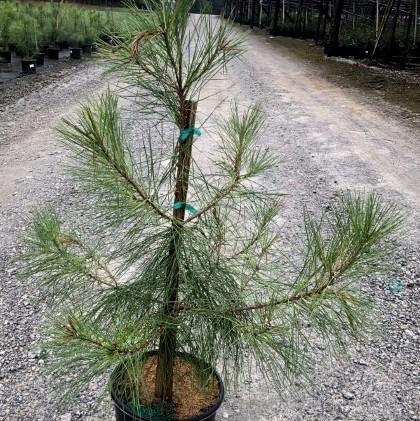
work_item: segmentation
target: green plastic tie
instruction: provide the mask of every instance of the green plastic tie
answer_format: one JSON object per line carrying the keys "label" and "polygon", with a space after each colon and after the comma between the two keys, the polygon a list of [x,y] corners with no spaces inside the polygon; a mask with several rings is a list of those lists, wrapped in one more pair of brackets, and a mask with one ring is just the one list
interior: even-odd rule
{"label": "green plastic tie", "polygon": [[185,209],[192,214],[196,214],[197,213],[197,209],[193,206],[184,202],[178,201],[176,201],[173,206],[174,209]]}
{"label": "green plastic tie", "polygon": [[184,143],[189,137],[194,135],[198,137],[202,136],[201,135],[201,133],[200,129],[196,128],[185,128],[180,131],[180,135],[179,140],[180,143]]}

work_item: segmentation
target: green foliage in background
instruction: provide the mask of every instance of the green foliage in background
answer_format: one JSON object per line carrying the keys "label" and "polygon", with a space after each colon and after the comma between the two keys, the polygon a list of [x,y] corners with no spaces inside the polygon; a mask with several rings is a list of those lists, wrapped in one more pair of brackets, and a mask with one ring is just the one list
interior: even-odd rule
{"label": "green foliage in background", "polygon": [[2,47],[6,49],[8,48],[11,40],[11,25],[17,20],[18,11],[14,3],[6,2],[2,2],[0,5],[0,48]]}
{"label": "green foliage in background", "polygon": [[16,18],[12,22],[10,26],[10,38],[15,46],[16,52],[19,56],[30,59],[37,50],[37,36],[39,29],[37,20],[28,13],[26,8],[22,8],[17,10]]}
{"label": "green foliage in background", "polygon": [[0,2],[0,49],[7,49],[12,46],[20,56],[32,56],[41,46],[56,46],[57,42],[67,41],[73,46],[81,46],[95,43],[107,33],[114,33],[126,17],[126,12],[103,11],[60,3],[26,4],[10,1]]}

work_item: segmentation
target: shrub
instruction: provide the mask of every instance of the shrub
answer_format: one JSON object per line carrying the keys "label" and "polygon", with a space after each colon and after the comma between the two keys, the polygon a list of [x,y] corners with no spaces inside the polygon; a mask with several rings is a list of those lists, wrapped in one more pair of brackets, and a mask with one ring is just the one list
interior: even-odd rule
{"label": "shrub", "polygon": [[38,22],[28,14],[26,14],[24,10],[19,13],[17,18],[13,21],[10,27],[10,35],[13,40],[16,50],[17,55],[24,58],[31,58],[37,50]]}
{"label": "shrub", "polygon": [[11,27],[18,17],[18,13],[16,5],[17,4],[7,1],[3,2],[0,2],[0,47],[8,49],[10,43],[13,42],[13,34],[11,34]]}

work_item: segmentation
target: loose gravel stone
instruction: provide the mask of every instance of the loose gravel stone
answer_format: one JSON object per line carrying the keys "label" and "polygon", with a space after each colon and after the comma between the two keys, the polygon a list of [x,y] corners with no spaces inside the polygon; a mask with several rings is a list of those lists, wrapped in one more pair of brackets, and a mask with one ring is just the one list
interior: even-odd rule
{"label": "loose gravel stone", "polygon": [[354,399],[354,394],[350,392],[346,391],[343,392],[343,396],[346,400],[350,400]]}

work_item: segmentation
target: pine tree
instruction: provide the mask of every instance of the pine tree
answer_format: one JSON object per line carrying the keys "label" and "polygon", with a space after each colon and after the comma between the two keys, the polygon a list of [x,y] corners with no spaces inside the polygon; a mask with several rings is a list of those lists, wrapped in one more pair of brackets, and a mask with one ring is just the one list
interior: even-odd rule
{"label": "pine tree", "polygon": [[[389,250],[383,239],[392,234],[401,222],[401,216],[393,205],[384,204],[376,194],[343,193],[333,209],[318,221],[305,214],[305,248],[300,271],[293,280],[282,271],[282,242],[274,223],[280,209],[280,194],[264,189],[257,179],[274,165],[275,159],[258,140],[264,121],[262,110],[257,105],[243,112],[234,104],[230,115],[220,124],[218,150],[209,173],[205,174],[194,158],[194,141],[200,142],[196,119],[202,88],[242,52],[242,41],[238,39],[229,22],[209,16],[189,16],[193,0],[148,0],[146,13],[133,8],[123,27],[101,50],[101,58],[110,71],[122,81],[116,94],[109,91],[83,107],[76,119],[65,120],[60,131],[64,143],[74,154],[73,174],[86,196],[85,217],[81,227],[71,227],[52,211],[39,211],[35,216],[25,259],[28,274],[39,281],[52,305],[54,318],[46,345],[50,351],[50,366],[57,375],[73,374],[73,381],[65,384],[73,392],[121,363],[128,374],[125,378],[127,390],[142,390],[138,373],[147,351],[157,350],[155,402],[171,404],[173,397],[173,377],[175,356],[181,352],[191,354],[213,367],[220,367],[225,380],[235,384],[254,362],[279,391],[292,376],[310,368],[310,343],[307,329],[317,333],[319,339],[342,346],[348,336],[356,336],[363,323],[367,301],[358,293],[358,281],[374,268],[377,272],[380,258]],[[119,97],[132,100],[132,119],[148,121],[152,118],[164,122],[145,131],[143,139],[131,138],[119,110]],[[204,370],[206,379],[213,374]]]}

